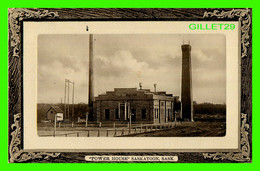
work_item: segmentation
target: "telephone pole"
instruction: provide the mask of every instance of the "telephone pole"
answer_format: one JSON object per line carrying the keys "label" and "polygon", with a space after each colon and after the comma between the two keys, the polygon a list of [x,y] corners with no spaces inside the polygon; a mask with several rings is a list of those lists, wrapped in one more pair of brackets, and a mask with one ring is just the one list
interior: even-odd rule
{"label": "telephone pole", "polygon": [[73,87],[72,98],[72,121],[74,121],[74,84],[76,83],[72,82]]}
{"label": "telephone pole", "polygon": [[74,117],[74,85],[76,84],[68,79],[65,79],[65,88],[64,103],[64,119],[70,120],[70,90],[69,92],[70,88],[70,84],[71,84],[73,85],[72,89],[73,87],[72,92],[72,113],[71,111],[72,115],[72,120]]}

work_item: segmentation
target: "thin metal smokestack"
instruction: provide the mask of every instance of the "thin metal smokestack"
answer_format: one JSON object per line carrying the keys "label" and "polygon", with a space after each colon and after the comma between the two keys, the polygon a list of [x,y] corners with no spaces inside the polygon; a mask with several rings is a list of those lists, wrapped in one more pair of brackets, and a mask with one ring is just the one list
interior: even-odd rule
{"label": "thin metal smokestack", "polygon": [[94,97],[94,75],[93,77],[94,60],[93,58],[94,54],[93,45],[94,41],[93,34],[90,34],[89,39],[89,97],[88,99],[89,103],[89,107],[93,107]]}

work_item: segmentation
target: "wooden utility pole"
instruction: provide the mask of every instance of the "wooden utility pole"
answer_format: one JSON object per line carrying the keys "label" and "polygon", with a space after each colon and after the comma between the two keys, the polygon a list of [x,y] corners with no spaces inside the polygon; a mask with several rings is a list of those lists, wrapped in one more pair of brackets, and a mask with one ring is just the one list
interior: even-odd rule
{"label": "wooden utility pole", "polygon": [[69,121],[69,114],[70,116],[69,112],[70,114],[69,109],[69,104],[70,106],[69,97],[69,88],[70,84],[69,83],[70,83],[68,79],[68,112],[67,118]]}
{"label": "wooden utility pole", "polygon": [[121,103],[119,101],[118,106],[118,110],[119,120],[120,118],[120,105]]}
{"label": "wooden utility pole", "polygon": [[70,111],[69,113],[70,105],[70,95],[69,88],[71,83],[73,85],[72,96],[72,115],[71,117],[73,122],[74,120],[74,98],[75,100],[74,96],[75,92],[74,92],[75,90],[74,85],[75,87],[75,83],[67,79],[65,79],[65,88],[64,103],[64,119],[65,119],[69,120],[70,118]]}
{"label": "wooden utility pole", "polygon": [[125,102],[125,120],[127,120],[127,102]]}
{"label": "wooden utility pole", "polygon": [[72,82],[73,86],[72,99],[72,121],[74,121],[74,82]]}
{"label": "wooden utility pole", "polygon": [[66,95],[67,83],[67,79],[65,79],[65,88],[64,101],[64,119],[68,119],[66,117]]}
{"label": "wooden utility pole", "polygon": [[132,115],[130,111],[130,102],[126,103],[128,104],[128,109],[129,123],[129,132],[131,135],[131,115]]}

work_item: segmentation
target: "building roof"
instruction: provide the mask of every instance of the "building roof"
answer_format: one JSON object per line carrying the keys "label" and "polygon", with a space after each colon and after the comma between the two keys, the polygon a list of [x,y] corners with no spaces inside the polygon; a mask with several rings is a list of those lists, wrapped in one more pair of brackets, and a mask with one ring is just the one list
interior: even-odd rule
{"label": "building roof", "polygon": [[114,91],[108,91],[104,94],[102,94],[97,97],[95,97],[95,100],[149,100],[153,99],[168,100],[173,100],[178,96],[174,96],[171,94],[167,94],[165,91],[151,92],[150,89],[146,89],[128,88],[115,88]]}
{"label": "building roof", "polygon": [[63,113],[63,111],[57,106],[51,106],[47,112],[46,113],[51,109],[52,109],[57,113]]}

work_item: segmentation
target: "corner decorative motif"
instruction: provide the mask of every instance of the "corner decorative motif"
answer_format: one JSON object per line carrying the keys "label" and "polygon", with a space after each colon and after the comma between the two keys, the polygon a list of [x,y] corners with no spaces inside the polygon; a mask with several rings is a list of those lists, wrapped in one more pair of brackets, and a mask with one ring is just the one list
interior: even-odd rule
{"label": "corner decorative motif", "polygon": [[[22,21],[26,19],[31,19],[54,18],[59,16],[56,12],[49,12],[48,10],[44,10],[20,8],[12,8],[8,11],[9,33],[9,61],[13,58],[21,59],[21,49],[22,45],[21,42],[22,36],[21,38],[22,31],[21,29]],[[29,160],[37,159],[44,158],[42,159],[47,159],[51,157],[57,157],[61,154],[59,153],[36,152],[24,152],[22,148],[21,141],[21,115],[19,112],[18,114],[14,114],[13,119],[14,117],[14,122],[11,126],[11,138],[9,146],[9,162],[25,162]],[[15,69],[12,64],[12,66],[8,67],[11,67]]]}
{"label": "corner decorative motif", "polygon": [[241,39],[242,51],[241,58],[246,57],[247,55],[248,50],[246,49],[249,47],[250,43],[250,38],[249,33],[251,25],[251,17],[248,9],[233,9],[229,11],[223,11],[215,10],[212,12],[204,12],[204,14],[203,18],[215,17],[220,18],[233,18],[238,17],[241,24]]}
{"label": "corner decorative motif", "polygon": [[8,14],[9,30],[10,28],[9,37],[10,45],[13,50],[13,57],[17,57],[19,58],[21,50],[21,23],[23,20],[33,18],[33,19],[52,18],[58,17],[58,13],[56,12],[50,12],[47,10],[37,10],[22,8],[10,8],[8,12],[10,12]]}
{"label": "corner decorative motif", "polygon": [[19,113],[14,115],[14,124],[12,124],[11,128],[13,131],[11,132],[11,136],[12,138],[9,147],[9,151],[10,157],[9,162],[13,163],[14,162],[25,162],[29,160],[38,159],[47,159],[51,157],[57,157],[61,154],[60,153],[56,153],[38,152],[24,152],[21,148],[21,114]]}
{"label": "corner decorative motif", "polygon": [[249,125],[247,122],[247,114],[243,114],[242,112],[241,117],[241,124],[240,131],[241,135],[240,144],[241,150],[240,152],[236,152],[220,153],[203,153],[204,158],[211,158],[214,160],[228,160],[240,162],[249,162],[250,160],[250,144],[248,138],[248,133]]}

